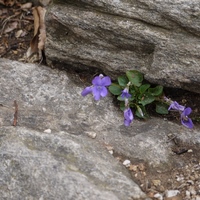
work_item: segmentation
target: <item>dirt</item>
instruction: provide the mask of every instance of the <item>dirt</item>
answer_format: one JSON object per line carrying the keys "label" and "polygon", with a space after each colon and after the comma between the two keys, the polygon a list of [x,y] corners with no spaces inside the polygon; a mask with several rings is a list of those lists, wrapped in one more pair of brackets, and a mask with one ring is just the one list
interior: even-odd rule
{"label": "dirt", "polygon": [[10,8],[2,5],[0,5],[0,41],[1,46],[0,47],[0,57],[8,58],[12,60],[18,60],[18,61],[22,60],[27,51],[30,44],[31,39],[33,36],[34,21],[31,8],[27,9],[21,9],[18,4]]}
{"label": "dirt", "polygon": [[[200,159],[198,151],[195,147],[192,147],[187,144],[177,145],[176,142],[170,152],[176,157],[184,161],[184,166],[178,166],[171,171],[166,170],[165,172],[155,171],[157,170],[152,171],[145,163],[133,162],[127,168],[131,173],[133,178],[141,187],[144,192],[150,197],[156,199],[163,199],[168,200],[171,198],[163,197],[166,190],[178,190],[180,193],[173,198],[175,199],[192,200],[196,200],[200,199]],[[23,10],[16,5],[10,8],[0,5],[0,57],[7,58],[13,60],[22,61],[30,45],[30,42],[33,36],[33,21],[32,10],[31,8]],[[190,92],[179,89],[169,88],[165,88],[164,91],[166,96],[174,100],[183,105],[191,107],[193,111],[190,117],[192,118],[195,127],[200,127],[200,94]],[[171,112],[167,115],[162,116],[155,113],[153,109],[149,109],[151,115],[158,117],[163,117],[176,123],[180,123],[180,115],[175,112]],[[80,81],[86,82],[92,79],[93,75],[86,72],[79,72]],[[117,155],[116,158],[123,163],[124,159],[129,159],[122,156]],[[156,194],[161,195],[160,197],[154,198]],[[10,26],[10,31],[6,31]],[[21,31],[21,36],[18,35]]]}

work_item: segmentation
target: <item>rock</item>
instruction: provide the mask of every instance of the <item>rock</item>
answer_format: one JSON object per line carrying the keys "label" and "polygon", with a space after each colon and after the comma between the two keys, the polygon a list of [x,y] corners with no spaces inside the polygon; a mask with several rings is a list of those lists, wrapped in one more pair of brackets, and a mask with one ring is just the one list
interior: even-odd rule
{"label": "rock", "polygon": [[127,167],[129,167],[131,163],[130,160],[124,160],[123,165]]}
{"label": "rock", "polygon": [[53,134],[37,132],[31,129],[20,127],[2,127],[0,136],[1,138],[0,156],[1,160],[0,164],[1,176],[1,185],[0,194],[2,199],[12,199],[13,195],[17,199],[41,199],[39,198],[48,199],[110,199],[114,200],[121,199],[128,199],[131,197],[134,199],[142,199],[146,196],[139,188],[127,175],[124,171],[113,158],[106,154],[104,150],[98,147],[94,148],[93,142],[84,138],[84,139],[66,132],[56,132]]}
{"label": "rock", "polygon": [[46,133],[51,133],[51,129],[47,129],[43,131]]}
{"label": "rock", "polygon": [[95,139],[97,135],[96,132],[87,132],[85,133],[89,136],[88,137]]}
{"label": "rock", "polygon": [[[33,65],[25,65],[21,63],[9,61],[2,59],[1,65],[2,69],[1,85],[2,85],[1,94],[1,101],[8,107],[2,107],[1,116],[1,125],[8,125],[12,124],[14,110],[6,108],[13,108],[13,101],[16,99],[18,103],[20,115],[18,121],[18,125],[43,131],[50,128],[53,134],[54,131],[67,131],[75,135],[87,135],[88,132],[95,132],[99,141],[107,144],[113,147],[114,151],[126,156],[128,158],[133,158],[144,159],[150,164],[156,166],[163,162],[168,162],[171,153],[168,148],[172,144],[166,143],[168,139],[167,133],[173,132],[179,140],[193,144],[198,148],[199,140],[199,134],[198,129],[190,130],[180,125],[175,124],[165,120],[156,118],[150,119],[146,121],[137,121],[136,119],[130,127],[123,126],[123,113],[118,110],[113,104],[111,95],[97,102],[93,100],[92,96],[82,97],[80,94],[84,87],[80,79],[73,74],[68,75],[63,72],[52,70],[44,66],[40,67]],[[148,153],[147,155],[144,151],[144,147]]]}
{"label": "rock", "polygon": [[[136,183],[132,179],[126,168],[110,154],[108,150],[113,150],[113,155],[121,155],[135,165],[140,163],[144,163],[141,170],[147,166],[150,171],[171,169],[185,164],[183,157],[173,155],[170,149],[174,144],[168,137],[169,133],[173,133],[181,144],[190,145],[195,152],[195,156],[199,157],[200,137],[200,132],[198,128],[190,130],[181,125],[170,122],[161,118],[154,118],[144,121],[135,119],[130,127],[124,127],[123,122],[123,114],[113,103],[113,97],[109,95],[100,101],[94,101],[91,95],[84,97],[80,95],[85,85],[75,73],[68,73],[43,66],[21,63],[0,58],[0,68],[1,72],[0,81],[1,88],[0,93],[0,170],[1,174],[0,181],[0,196],[5,199],[12,199],[13,195],[17,199],[65,199],[66,195],[70,199],[117,199],[122,200],[147,198]],[[13,125],[15,109],[14,100],[18,107],[16,127]],[[87,132],[93,132],[97,134],[95,139],[89,138]],[[52,131],[43,132],[48,129]]]}
{"label": "rock", "polygon": [[157,192],[154,196],[154,198],[158,199],[159,200],[163,200],[163,195],[158,193]]}
{"label": "rock", "polygon": [[[0,120],[1,124],[0,131],[0,170],[1,174],[0,181],[0,195],[2,199],[73,199],[100,199],[102,200],[147,199],[145,194],[141,190],[133,181],[124,167],[118,163],[102,144],[95,142],[95,140],[88,138],[85,131],[93,128],[88,124],[87,120],[91,121],[94,127],[101,126],[98,121],[101,114],[86,119],[84,108],[86,104],[92,107],[97,104],[93,101],[82,98],[80,94],[82,88],[78,86],[63,72],[61,73],[56,70],[47,69],[47,67],[20,63],[1,59],[0,65],[1,71],[0,83],[1,83],[0,101],[1,105]],[[16,98],[19,113],[17,127],[12,126],[14,111],[13,102]],[[96,112],[94,108],[91,112]]]}
{"label": "rock", "polygon": [[168,198],[176,196],[181,192],[178,190],[167,190],[165,193],[166,197]]}
{"label": "rock", "polygon": [[49,7],[46,21],[48,38],[46,48],[46,55],[48,62],[55,66],[63,68],[75,68],[81,70],[92,69],[97,68],[113,78],[122,73],[128,70],[134,69],[138,70],[144,74],[146,79],[153,83],[160,84],[165,86],[181,88],[199,93],[200,80],[199,65],[200,60],[199,56],[200,44],[199,40],[200,32],[200,11],[198,1],[194,1],[183,0],[179,1],[147,0],[132,1],[118,0],[114,1],[96,0],[87,0],[81,1],[76,0],[72,1],[55,1],[55,4]]}

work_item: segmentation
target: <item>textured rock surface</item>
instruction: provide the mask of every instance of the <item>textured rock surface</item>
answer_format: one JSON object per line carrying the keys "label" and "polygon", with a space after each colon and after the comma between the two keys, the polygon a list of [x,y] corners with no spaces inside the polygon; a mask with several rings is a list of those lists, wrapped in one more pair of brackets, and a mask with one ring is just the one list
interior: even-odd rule
{"label": "textured rock surface", "polygon": [[[171,167],[184,165],[184,160],[180,157],[175,157],[170,149],[174,143],[168,139],[167,135],[172,132],[183,144],[187,142],[194,151],[199,148],[200,140],[200,133],[199,129],[189,130],[180,125],[175,124],[161,119],[151,119],[146,122],[135,120],[129,128],[123,126],[123,114],[113,105],[111,95],[98,102],[94,101],[91,96],[82,97],[80,93],[85,86],[75,74],[67,74],[62,71],[55,70],[42,66],[27,64],[1,59],[0,64],[1,75],[0,80],[1,89],[0,92],[0,160],[0,196],[4,199],[67,199],[109,199],[113,200],[118,199],[144,199],[145,195],[133,181],[125,168],[108,153],[106,146],[112,146],[115,153],[129,159],[133,162],[141,161],[150,166],[152,171],[155,167],[165,171]],[[14,111],[13,102],[15,99],[18,104],[18,123],[16,127],[12,127]],[[96,133],[97,137],[94,140],[87,136],[88,133]],[[43,132],[50,128],[52,132]]]}
{"label": "textured rock surface", "polygon": [[152,82],[172,87],[178,87],[200,93],[199,87],[200,85],[200,60],[199,56],[200,44],[199,40],[200,32],[200,15],[199,2],[195,0],[190,1],[184,0],[177,1],[149,0],[138,0],[134,1],[120,0],[77,0],[69,1],[55,1],[61,4],[55,4],[50,7],[47,17],[47,26],[48,40],[46,48],[46,53],[48,61],[53,61],[65,63],[65,67],[75,67],[83,69],[90,67],[99,68],[106,73],[115,77],[119,72],[123,72],[129,69],[136,69],[144,73],[146,78]]}
{"label": "textured rock surface", "polygon": [[1,128],[1,135],[0,157],[1,161],[0,166],[1,175],[0,182],[0,193],[1,199],[60,199],[90,199],[94,200],[99,199],[104,200],[109,199],[113,200],[122,199],[143,199],[144,195],[139,188],[128,176],[113,158],[102,148],[96,147],[93,141],[75,136],[71,135],[66,132],[53,132],[52,134],[39,132],[29,129],[20,127],[14,128]]}
{"label": "textured rock surface", "polygon": [[[95,110],[96,104],[91,101],[83,100],[80,94],[81,88],[74,84],[71,80],[65,73],[51,70],[47,68],[3,60],[0,61],[1,74],[0,78],[1,88],[0,100],[1,104],[0,120],[1,124],[0,129],[0,193],[1,199],[61,199],[100,199],[105,200],[109,199],[113,200],[122,199],[144,199],[146,195],[141,190],[131,179],[129,174],[106,150],[104,143],[99,143],[86,136],[85,130],[89,131],[94,128],[102,130],[100,118],[109,114],[104,113],[105,109],[98,116]],[[18,127],[12,127],[14,110],[13,105],[13,100],[17,100],[19,112],[18,113]],[[87,118],[86,109],[91,106],[91,115]],[[44,132],[47,128],[52,130],[52,132]],[[110,103],[108,106],[113,107]]]}

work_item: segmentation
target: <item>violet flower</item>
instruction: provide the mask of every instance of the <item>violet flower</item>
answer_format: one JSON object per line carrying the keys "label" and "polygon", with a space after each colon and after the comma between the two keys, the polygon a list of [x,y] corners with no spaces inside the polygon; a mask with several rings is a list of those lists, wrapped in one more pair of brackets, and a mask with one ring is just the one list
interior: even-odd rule
{"label": "violet flower", "polygon": [[87,87],[83,90],[81,94],[82,96],[86,96],[87,94],[92,93],[92,86],[88,86],[90,87]]}
{"label": "violet flower", "polygon": [[168,109],[168,110],[172,109],[180,111],[184,111],[185,108],[186,107],[179,104],[175,101],[173,101],[170,105]]}
{"label": "violet flower", "polygon": [[94,85],[85,88],[80,95],[85,96],[90,93],[94,93],[93,94],[95,100],[100,100],[100,97],[105,97],[108,93],[108,91],[106,87],[107,86],[111,85],[111,81],[110,77],[106,76],[104,78],[104,76],[100,74],[100,75],[95,77],[92,81],[92,84]]}
{"label": "violet flower", "polygon": [[130,123],[133,121],[134,117],[132,112],[130,108],[126,108],[124,111],[124,125],[126,126],[130,126]]}
{"label": "violet flower", "polygon": [[123,98],[127,98],[127,99],[131,97],[131,94],[129,94],[129,90],[130,89],[126,88],[122,91],[121,97]]}
{"label": "violet flower", "polygon": [[186,127],[191,129],[192,127],[193,129],[193,125],[194,126],[192,121],[191,118],[188,117],[192,111],[193,110],[189,107],[188,107],[185,109],[184,110],[181,115],[181,121],[182,125],[184,125]]}

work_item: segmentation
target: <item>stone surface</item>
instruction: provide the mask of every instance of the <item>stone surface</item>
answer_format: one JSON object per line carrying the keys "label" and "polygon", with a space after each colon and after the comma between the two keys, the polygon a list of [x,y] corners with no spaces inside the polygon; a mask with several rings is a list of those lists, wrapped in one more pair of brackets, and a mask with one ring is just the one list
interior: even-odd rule
{"label": "stone surface", "polygon": [[104,200],[109,199],[113,200],[122,199],[144,199],[145,196],[138,187],[129,177],[113,158],[103,148],[95,147],[95,142],[88,139],[75,136],[65,132],[56,132],[49,134],[35,131],[31,129],[20,127],[1,127],[1,133],[0,160],[1,158],[0,167],[1,174],[0,181],[0,193],[1,199],[60,199],[92,199],[94,200],[99,199]]}
{"label": "stone surface", "polygon": [[[162,119],[154,118],[144,121],[135,120],[129,128],[123,126],[123,113],[115,106],[111,95],[97,102],[89,95],[83,98],[80,94],[83,88],[88,85],[82,82],[78,75],[42,66],[21,63],[0,58],[0,68],[1,72],[0,83],[1,87],[0,94],[0,188],[0,196],[4,199],[100,199],[122,200],[137,199],[146,199],[145,195],[132,179],[123,164],[116,160],[109,152],[112,148],[114,155],[119,155],[135,164],[142,162],[153,171],[157,169],[166,171],[176,166],[181,166],[185,164],[183,157],[173,156],[171,149],[174,145],[173,141],[169,140],[168,135],[172,133],[176,136],[177,141],[193,150],[193,154],[199,157],[200,133],[198,126],[192,130],[187,129],[180,125]],[[18,105],[18,122],[16,127],[12,126],[14,118],[15,109],[13,105],[15,99]],[[95,140],[88,136],[88,132],[96,134]]]}
{"label": "stone surface", "polygon": [[200,15],[199,2],[195,0],[189,1],[185,0],[175,1],[171,0],[167,1],[159,0],[138,0],[134,1],[122,0],[81,0],[65,1],[59,0],[49,7],[46,21],[48,38],[46,48],[46,54],[48,62],[52,61],[52,64],[67,68],[77,68],[82,70],[90,68],[97,68],[114,78],[120,73],[132,69],[136,69],[144,73],[146,79],[151,82],[171,87],[176,87],[200,93],[200,69],[199,65],[200,61],[199,55],[200,45],[199,39],[200,33]]}

